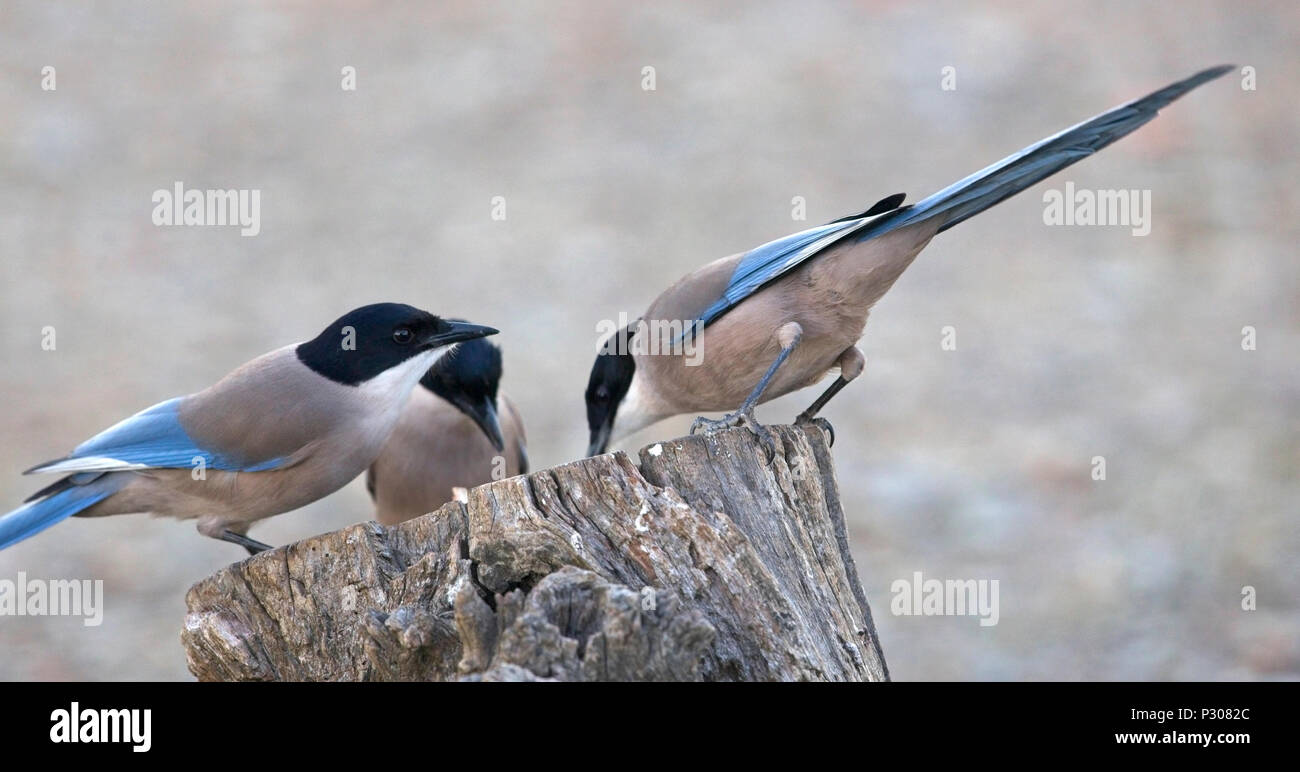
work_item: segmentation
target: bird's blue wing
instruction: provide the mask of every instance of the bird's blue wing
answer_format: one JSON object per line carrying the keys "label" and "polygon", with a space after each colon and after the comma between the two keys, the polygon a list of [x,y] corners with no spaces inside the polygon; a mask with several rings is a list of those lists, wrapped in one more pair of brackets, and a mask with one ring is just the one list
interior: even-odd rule
{"label": "bird's blue wing", "polygon": [[286,457],[260,460],[238,459],[212,448],[204,448],[187,433],[179,419],[179,408],[185,398],[176,398],[158,404],[122,421],[81,444],[65,458],[39,465],[27,473],[62,473],[105,472],[152,468],[189,468],[197,466],[200,458],[205,467],[219,470],[256,472],[273,469],[287,462]]}
{"label": "bird's blue wing", "polygon": [[873,218],[864,215],[858,218],[836,221],[784,237],[755,248],[742,257],[722,295],[699,315],[696,323],[697,329],[708,325],[768,283],[789,272],[810,257],[863,226]]}

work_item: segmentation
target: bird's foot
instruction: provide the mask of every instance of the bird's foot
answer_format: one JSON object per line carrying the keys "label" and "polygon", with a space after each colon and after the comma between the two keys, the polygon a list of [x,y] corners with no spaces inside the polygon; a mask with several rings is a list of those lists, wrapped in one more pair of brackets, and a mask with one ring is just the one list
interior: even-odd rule
{"label": "bird's foot", "polygon": [[800,426],[814,426],[826,433],[828,441],[828,447],[833,447],[835,440],[835,432],[832,424],[826,419],[821,417],[811,416],[806,412],[798,415],[795,420],[795,425]]}
{"label": "bird's foot", "polygon": [[737,411],[716,420],[708,419],[701,416],[696,418],[691,427],[691,434],[695,435],[701,431],[707,436],[728,429],[742,426],[748,429],[757,439],[762,446],[769,464],[774,460],[777,452],[775,439],[769,429],[757,421],[751,408]]}

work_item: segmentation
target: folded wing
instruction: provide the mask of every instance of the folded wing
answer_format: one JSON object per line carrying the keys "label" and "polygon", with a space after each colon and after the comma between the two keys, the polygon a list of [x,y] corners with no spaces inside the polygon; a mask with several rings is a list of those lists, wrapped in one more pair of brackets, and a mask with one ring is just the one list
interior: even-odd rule
{"label": "folded wing", "polygon": [[154,468],[191,468],[199,465],[218,470],[255,472],[273,469],[288,461],[285,457],[258,459],[237,458],[212,448],[203,447],[186,432],[179,418],[180,406],[185,398],[181,397],[160,403],[124,420],[84,442],[64,458],[44,463],[30,469],[26,473],[56,473],[65,474],[121,471]]}

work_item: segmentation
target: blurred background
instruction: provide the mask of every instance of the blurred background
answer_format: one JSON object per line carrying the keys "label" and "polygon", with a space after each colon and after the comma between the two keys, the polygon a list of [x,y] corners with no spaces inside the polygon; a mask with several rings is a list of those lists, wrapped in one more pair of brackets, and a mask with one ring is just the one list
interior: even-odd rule
{"label": "blurred background", "polygon": [[[1287,2],[1008,2],[592,3],[516,0],[424,3],[6,3],[0,11],[0,300],[0,511],[15,506],[42,483],[18,474],[141,408],[207,386],[252,356],[309,336],[353,306],[391,299],[501,327],[506,390],[523,409],[535,469],[574,459],[587,444],[582,396],[601,318],[636,317],[662,288],[698,264],[861,209],[896,191],[916,200],[1042,137],[1213,64],[1255,67],[1255,91],[1235,72],[1189,94],[1136,134],[936,239],[875,310],[862,343],[868,368],[825,412],[839,431],[834,449],[855,555],[895,679],[1292,679],[1300,677],[1300,371],[1297,163],[1300,6]],[[104,624],[85,628],[78,618],[0,617],[0,679],[189,679],[179,638],[188,585],[244,554],[177,521],[127,517],[71,521],[0,553],[0,578],[103,578]],[[261,234],[243,238],[236,227],[155,227],[151,195],[180,181],[188,187],[261,190]],[[892,616],[890,584],[918,570],[927,578],[999,579],[1001,618]],[[1152,232],[1143,238],[1124,227],[1046,227],[1043,191],[1077,188],[1152,190]],[[370,504],[360,480],[327,499],[254,528],[253,537],[277,545],[370,518]],[[811,389],[760,408],[760,419],[787,422],[817,393]],[[629,449],[686,432],[688,417],[654,426],[621,445]],[[41,90],[42,67],[56,67],[57,91]],[[1244,586],[1256,588],[1258,610],[1241,610]],[[1256,328],[1257,350],[1242,350],[1242,327]],[[956,329],[956,351],[940,348],[942,327]],[[1092,480],[1093,456],[1106,457],[1106,480]],[[57,350],[40,347],[45,326],[57,329]],[[346,66],[356,67],[356,91],[340,88]],[[792,220],[793,197],[806,201],[807,221]],[[507,219],[491,219],[495,196],[505,197]]]}

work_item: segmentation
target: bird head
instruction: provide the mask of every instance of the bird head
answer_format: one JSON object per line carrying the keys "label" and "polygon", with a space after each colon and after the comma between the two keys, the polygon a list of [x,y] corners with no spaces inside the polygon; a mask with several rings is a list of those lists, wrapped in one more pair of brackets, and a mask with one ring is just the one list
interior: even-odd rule
{"label": "bird head", "polygon": [[475,423],[499,453],[504,449],[504,440],[498,417],[497,393],[502,372],[502,358],[500,349],[485,339],[479,338],[460,343],[446,356],[439,359],[420,380],[420,384],[454,406]]}
{"label": "bird head", "polygon": [[457,343],[496,334],[497,330],[490,327],[442,319],[430,313],[405,304],[379,303],[354,309],[327,326],[316,338],[298,345],[296,351],[299,359],[317,373],[335,382],[350,386],[357,386],[393,372],[403,384],[409,381],[412,388],[422,374],[451,346]]}
{"label": "bird head", "polygon": [[[592,367],[585,395],[587,416],[590,434],[587,456],[596,455],[605,452],[611,439],[616,436],[616,423],[619,419],[619,409],[628,393],[635,377],[636,367],[631,350],[633,328],[629,326],[607,338],[602,344]],[[624,420],[624,425],[630,425],[630,421]]]}

